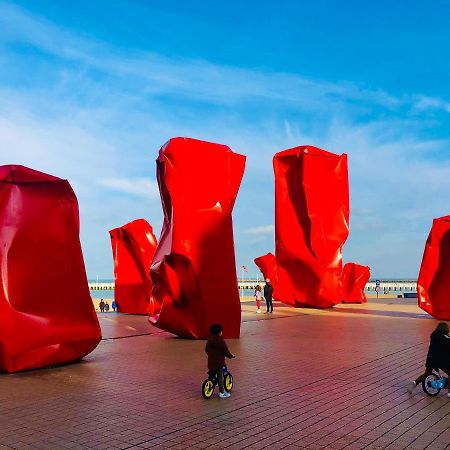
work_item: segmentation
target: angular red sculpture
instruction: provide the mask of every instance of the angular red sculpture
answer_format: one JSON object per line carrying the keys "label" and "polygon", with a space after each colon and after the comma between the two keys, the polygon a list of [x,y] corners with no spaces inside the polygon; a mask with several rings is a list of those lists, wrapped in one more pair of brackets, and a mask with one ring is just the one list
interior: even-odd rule
{"label": "angular red sculpture", "polygon": [[283,297],[282,294],[280,298],[279,288],[280,289],[278,281],[276,262],[276,256],[272,253],[268,253],[265,255],[261,256],[254,259],[255,264],[260,270],[265,280],[269,278],[273,288],[273,299],[277,300]]}
{"label": "angular red sculpture", "polygon": [[426,244],[417,284],[418,300],[418,306],[438,320],[450,320],[450,244],[450,215],[434,219]]}
{"label": "angular red sculpture", "polygon": [[363,303],[367,302],[367,298],[364,289],[370,278],[370,267],[357,264],[351,262],[344,265],[342,276],[343,296],[343,303]]}
{"label": "angular red sculpture", "polygon": [[240,322],[241,312],[236,271],[232,223],[232,212],[245,168],[245,156],[234,153],[227,146],[186,138],[175,138],[170,140],[161,148],[157,162],[157,175],[164,212],[164,224],[151,270],[155,308],[149,320],[156,326],[179,336],[200,339],[207,338],[211,323],[222,323],[224,337],[238,338],[240,334]]}
{"label": "angular red sculpture", "polygon": [[20,166],[0,166],[0,275],[1,279],[0,302],[0,371],[14,372],[70,362],[80,359],[95,349],[101,338],[101,332],[89,291],[79,237],[79,215],[76,197],[68,181]]}
{"label": "angular red sculpture", "polygon": [[349,209],[349,194],[347,160],[347,155],[337,155],[312,146],[300,146],[276,154],[273,161],[275,176],[275,219],[276,261],[278,280],[278,287],[282,289],[279,300],[292,305],[322,308],[334,306],[342,300],[341,276],[342,268],[342,247],[348,237]]}
{"label": "angular red sculpture", "polygon": [[121,227],[110,230],[110,234],[114,261],[115,289],[115,300],[118,306],[118,310],[123,313],[134,314],[147,314],[153,311],[152,289],[153,285],[150,276],[150,268],[157,245],[157,241],[152,228],[146,220],[142,219],[137,219]]}

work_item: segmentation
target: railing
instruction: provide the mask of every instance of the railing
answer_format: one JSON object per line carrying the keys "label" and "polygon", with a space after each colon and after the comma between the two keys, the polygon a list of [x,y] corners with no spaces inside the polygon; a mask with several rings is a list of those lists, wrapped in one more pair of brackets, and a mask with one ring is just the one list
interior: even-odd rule
{"label": "railing", "polygon": [[[382,292],[386,291],[388,292],[392,291],[397,292],[407,291],[414,292],[416,291],[416,280],[389,280],[380,280],[380,291]],[[238,280],[238,288],[246,290],[254,290],[258,283],[262,288],[264,284],[264,280],[252,279],[246,279]],[[89,290],[110,290],[114,289],[114,282],[89,282]],[[366,286],[366,291],[375,291],[376,285],[376,280],[370,280]]]}
{"label": "railing", "polygon": [[88,282],[89,289],[92,290],[110,290],[114,289],[115,283],[113,282]]}

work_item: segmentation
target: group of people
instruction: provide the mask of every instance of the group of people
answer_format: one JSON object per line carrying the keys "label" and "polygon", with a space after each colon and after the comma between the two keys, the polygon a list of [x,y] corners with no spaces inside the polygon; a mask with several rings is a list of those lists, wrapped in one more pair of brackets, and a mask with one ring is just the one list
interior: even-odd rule
{"label": "group of people", "polygon": [[266,313],[273,313],[273,287],[271,283],[269,278],[265,279],[265,284],[263,292],[262,291],[261,286],[258,285],[256,286],[254,295],[256,300],[257,313],[261,313],[261,301],[263,296],[265,298],[267,310]]}
{"label": "group of people", "polygon": [[[450,378],[450,344],[449,327],[446,322],[441,322],[431,334],[429,347],[425,365],[425,372],[419,376],[416,380],[408,382],[408,390],[411,394],[416,387],[424,380],[436,370],[441,370]],[[224,389],[224,379],[222,369],[225,363],[225,357],[230,358],[236,358],[229,350],[225,341],[222,336],[222,327],[219,323],[211,326],[210,333],[205,350],[208,356],[208,370],[211,376],[216,375],[218,380],[220,398],[227,398],[231,395]],[[450,399],[450,382],[447,383],[448,393]],[[264,298],[271,298],[271,295],[265,293]],[[270,284],[270,280],[266,280],[266,285]],[[270,301],[267,307],[269,312]],[[267,292],[271,292],[270,287]]]}
{"label": "group of people", "polygon": [[[222,335],[222,325],[218,324],[215,324],[210,327],[210,335],[206,344],[205,351],[208,356],[208,372],[211,377],[217,376],[217,379],[219,387],[219,397],[224,399],[230,397],[230,393],[225,390],[224,382],[223,369],[225,362],[225,358],[235,358],[236,356],[231,353]],[[260,285],[256,286],[254,295],[256,300],[257,309],[257,313],[261,313],[261,301],[264,297],[267,309],[266,313],[273,313],[273,287],[268,277],[265,281],[264,289],[262,289]]]}
{"label": "group of people", "polygon": [[[110,308],[108,301],[105,302],[102,298],[100,302],[99,301],[99,306],[100,312],[109,312]],[[111,307],[115,313],[117,309],[118,310],[115,300],[113,300],[111,306]]]}
{"label": "group of people", "polygon": [[[408,384],[408,390],[411,394],[418,384],[419,384],[435,370],[440,369],[450,377],[450,342],[449,327],[446,322],[441,322],[431,334],[429,347],[425,365],[425,372]],[[224,389],[224,381],[222,368],[225,363],[225,357],[232,358],[236,357],[229,350],[225,341],[222,336],[222,326],[219,324],[213,324],[210,329],[210,335],[206,344],[205,350],[208,356],[208,369],[211,376],[215,374],[218,380],[220,398],[227,398],[231,395]],[[260,286],[256,286],[254,295],[256,300],[257,312],[261,313],[261,301],[263,297],[266,301],[267,313],[273,313],[273,286],[267,277],[263,291]],[[110,308],[108,302],[101,299],[99,306],[101,312],[108,312]],[[117,307],[116,302],[112,301],[112,309],[116,311]],[[447,386],[449,391],[448,396],[450,399],[450,382]]]}
{"label": "group of people", "polygon": [[[450,399],[450,344],[449,325],[445,322],[440,322],[430,336],[430,343],[425,365],[425,371],[414,380],[408,383],[408,390],[411,394],[415,388],[424,380],[436,370],[440,370],[446,374],[449,378],[447,385],[448,391],[448,396]],[[259,285],[256,286],[254,294],[257,308],[257,313],[261,313],[261,301],[264,296],[267,309],[266,313],[273,313],[273,287],[268,277],[265,281],[264,291]]]}

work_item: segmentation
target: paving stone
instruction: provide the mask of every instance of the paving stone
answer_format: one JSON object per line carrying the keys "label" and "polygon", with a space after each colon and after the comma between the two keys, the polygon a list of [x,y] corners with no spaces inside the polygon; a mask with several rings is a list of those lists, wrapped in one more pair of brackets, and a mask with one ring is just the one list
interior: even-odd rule
{"label": "paving stone", "polygon": [[10,375],[0,375],[1,416],[0,449],[100,449],[226,449],[300,449],[305,448],[356,449],[447,448],[450,441],[450,402],[442,395],[430,399],[418,388],[412,396],[405,392],[405,383],[421,371],[426,354],[429,335],[437,323],[419,314],[415,304],[393,300],[388,303],[373,302],[363,305],[340,305],[330,310],[296,309],[276,304],[273,316],[255,314],[253,303],[243,304],[242,339],[229,341],[230,350],[239,356],[228,364],[236,382],[231,398],[222,400],[216,396],[207,402],[201,397],[200,386],[206,375],[205,342],[178,339],[151,326],[145,317],[110,314],[99,315],[105,338],[94,352],[79,363],[55,368]]}

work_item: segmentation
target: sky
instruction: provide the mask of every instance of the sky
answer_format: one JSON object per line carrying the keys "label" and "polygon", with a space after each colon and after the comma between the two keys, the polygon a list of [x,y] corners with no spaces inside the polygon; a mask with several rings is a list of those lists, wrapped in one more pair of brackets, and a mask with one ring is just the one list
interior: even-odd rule
{"label": "sky", "polygon": [[233,214],[237,266],[246,265],[250,276],[258,273],[253,258],[274,250],[274,194],[272,156],[279,151],[308,143],[336,153],[348,153],[351,203],[350,236],[344,248],[344,260],[371,266],[373,278],[416,278],[432,218],[450,214],[450,26],[450,3],[415,1],[262,1],[146,1],[60,0],[0,1],[0,164],[20,164],[70,180],[80,203],[81,236],[88,277],[113,278],[113,265],[108,230],[140,217],[150,221],[158,237],[163,219],[154,165],[158,150],[170,137],[185,136],[225,144],[247,157],[247,167]]}

